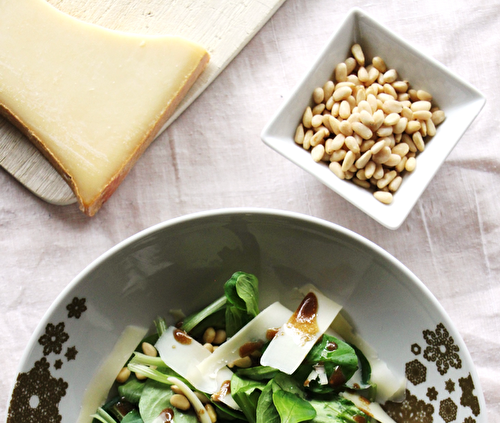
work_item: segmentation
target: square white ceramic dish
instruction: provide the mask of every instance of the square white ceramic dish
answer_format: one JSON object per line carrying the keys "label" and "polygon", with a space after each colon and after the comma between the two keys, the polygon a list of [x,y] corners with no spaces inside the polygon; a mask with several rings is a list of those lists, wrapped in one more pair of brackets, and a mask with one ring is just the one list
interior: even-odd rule
{"label": "square white ceramic dish", "polygon": [[[397,229],[404,221],[442,164],[487,101],[479,91],[453,73],[441,64],[384,27],[362,11],[355,8],[349,12],[309,70],[262,132],[261,137],[266,144],[314,176],[331,189],[374,219],[389,229]],[[335,66],[350,56],[350,48],[355,42],[360,44],[369,63],[374,56],[381,56],[390,68],[396,69],[401,77],[409,81],[413,88],[425,90],[433,95],[434,102],[446,113],[446,119],[438,128],[437,134],[427,143],[424,151],[417,156],[417,170],[404,176],[402,184],[390,205],[383,204],[374,198],[372,192],[356,185],[350,181],[341,180],[330,171],[327,164],[314,162],[309,151],[304,150],[293,141],[296,128],[306,107],[311,104],[313,90],[331,79]]]}

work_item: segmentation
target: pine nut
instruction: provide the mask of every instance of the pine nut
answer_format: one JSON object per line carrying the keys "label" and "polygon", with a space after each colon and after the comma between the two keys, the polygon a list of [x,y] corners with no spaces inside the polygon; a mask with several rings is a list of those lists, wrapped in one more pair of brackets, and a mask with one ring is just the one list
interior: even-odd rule
{"label": "pine nut", "polygon": [[397,113],[391,113],[387,115],[384,121],[384,125],[389,126],[394,126],[398,123],[400,119],[400,115]]}
{"label": "pine nut", "polygon": [[405,143],[400,143],[398,144],[392,148],[392,154],[396,154],[400,156],[400,158],[404,157],[409,151],[409,145]]}
{"label": "pine nut", "polygon": [[171,385],[170,388],[175,394],[182,394],[182,390],[176,385]]}
{"label": "pine nut", "polygon": [[384,84],[383,88],[385,93],[391,96],[395,99],[397,100],[398,95],[396,91],[392,85],[390,84]]}
{"label": "pine nut", "polygon": [[364,169],[366,178],[369,179],[373,176],[376,169],[376,165],[373,161],[369,161],[366,165]]}
{"label": "pine nut", "polygon": [[425,147],[425,143],[424,142],[421,134],[418,131],[413,134],[412,139],[415,145],[419,151],[424,151]]}
{"label": "pine nut", "polygon": [[321,104],[317,104],[312,110],[313,115],[318,115],[323,113],[326,107],[324,103],[319,103]]}
{"label": "pine nut", "polygon": [[386,145],[385,141],[383,140],[375,143],[371,149],[372,154],[378,154]]}
{"label": "pine nut", "polygon": [[347,80],[347,75],[348,75],[347,71],[347,67],[346,64],[341,62],[341,63],[338,64],[335,69],[335,78],[337,82],[342,82]]}
{"label": "pine nut", "polygon": [[369,127],[373,125],[374,123],[374,119],[371,113],[365,110],[362,110],[359,115],[360,115],[360,122]]}
{"label": "pine nut", "polygon": [[356,158],[355,152],[354,154],[350,149],[346,154],[342,164],[342,171],[346,172],[346,170],[347,172],[354,163]]}
{"label": "pine nut", "polygon": [[390,136],[393,132],[393,127],[391,126],[381,126],[376,132],[376,134],[380,137],[386,137]]}
{"label": "pine nut", "polygon": [[137,372],[135,372],[135,375],[138,380],[144,380],[148,378],[147,376]]}
{"label": "pine nut", "polygon": [[216,423],[217,421],[217,415],[213,406],[211,406],[213,405],[208,403],[206,404],[205,405],[205,409],[212,423]]}
{"label": "pine nut", "polygon": [[409,151],[412,152],[416,152],[417,150],[417,149],[413,141],[409,135],[407,134],[403,134],[402,141],[400,142],[405,143],[409,146]]}
{"label": "pine nut", "polygon": [[443,111],[441,110],[437,110],[432,113],[432,118],[431,118],[435,126],[439,125],[441,123],[445,120],[445,115]]}
{"label": "pine nut", "polygon": [[311,128],[311,122],[313,115],[312,116],[312,111],[310,107],[307,107],[303,115],[302,122],[305,128]]}
{"label": "pine nut", "polygon": [[385,83],[391,83],[396,81],[397,79],[397,73],[395,69],[390,69],[384,73],[384,78],[383,78]]}
{"label": "pine nut", "polygon": [[352,180],[355,184],[359,186],[367,189],[370,188],[370,183],[366,180],[360,180],[359,178],[355,177],[353,177]]}
{"label": "pine nut", "polygon": [[365,67],[364,66],[360,66],[358,70],[358,75],[357,73],[358,78],[361,82],[366,83],[369,79],[368,73]]}
{"label": "pine nut", "polygon": [[204,346],[203,347],[207,349],[209,352],[213,353],[214,349],[213,345],[210,343],[206,343],[202,345]]}
{"label": "pine nut", "polygon": [[[377,96],[377,99],[382,102],[382,104],[388,101],[395,101],[394,97],[390,95],[385,93],[386,92],[379,92]],[[380,106],[379,108],[381,108]]]}
{"label": "pine nut", "polygon": [[325,97],[325,94],[323,88],[319,87],[313,91],[313,101],[317,104],[318,104],[322,103]]}
{"label": "pine nut", "polygon": [[426,137],[427,135],[427,127],[426,120],[420,120],[421,127],[419,131],[421,133],[422,137]]}
{"label": "pine nut", "polygon": [[421,127],[420,121],[412,120],[410,122],[409,120],[405,131],[409,134],[412,134],[418,131]]}
{"label": "pine nut", "polygon": [[[337,117],[338,117],[340,105],[340,102],[334,102],[333,106],[332,107],[331,112],[332,116]],[[333,96],[332,97],[333,99]]]}
{"label": "pine nut", "polygon": [[384,169],[382,165],[383,164],[376,164],[376,167],[374,172],[373,177],[375,180],[381,179],[384,175]]}
{"label": "pine nut", "polygon": [[353,136],[349,136],[345,138],[345,144],[347,148],[355,154],[358,154],[360,151],[359,145],[358,144]]}
{"label": "pine nut", "polygon": [[[313,135],[310,140],[310,143],[311,147],[315,147],[318,145],[323,143],[325,135],[325,132],[323,131],[319,131]],[[213,336],[215,337],[215,329],[213,332]]]}
{"label": "pine nut", "polygon": [[356,173],[355,177],[360,180],[365,181],[368,179],[365,174],[365,170],[363,169],[359,169]]}
{"label": "pine nut", "polygon": [[365,101],[366,101],[366,90],[362,87],[356,91],[356,103],[358,106],[360,102]]}
{"label": "pine nut", "polygon": [[295,133],[294,140],[296,143],[302,145],[304,140],[304,134],[305,136],[304,129],[302,122],[297,128]]}
{"label": "pine nut", "polygon": [[363,123],[359,122],[353,122],[351,125],[354,132],[360,136],[362,138],[366,140],[370,139],[373,135],[372,131],[366,126]]}
{"label": "pine nut", "polygon": [[344,178],[345,180],[345,174],[343,170],[342,171],[342,166],[337,162],[331,162],[329,165],[329,169],[339,178],[343,180]]}
{"label": "pine nut", "polygon": [[252,363],[252,361],[250,357],[248,356],[246,356],[244,357],[239,358],[232,363],[231,362],[232,366],[234,366],[242,368],[247,368],[251,367]]}
{"label": "pine nut", "polygon": [[340,133],[340,127],[339,129],[340,123],[335,117],[330,115],[328,118],[328,121],[333,133],[337,135]]}
{"label": "pine nut", "polygon": [[335,102],[339,102],[343,100],[346,100],[352,93],[352,88],[351,88],[347,86],[342,86],[340,87],[335,89],[333,96]]}
{"label": "pine nut", "polygon": [[384,164],[385,166],[390,167],[394,167],[399,164],[401,160],[401,156],[400,156],[397,154],[391,154],[389,158]]}
{"label": "pine nut", "polygon": [[118,374],[116,378],[116,382],[121,383],[125,383],[129,378],[131,374],[130,370],[126,367],[123,367]]}
{"label": "pine nut", "polygon": [[409,89],[408,93],[410,96],[410,100],[413,102],[419,101],[419,99],[417,95],[417,91],[414,89]]}
{"label": "pine nut", "polygon": [[350,57],[345,60],[347,74],[351,74],[354,70],[356,68],[357,64],[356,60],[352,57]]}
{"label": "pine nut", "polygon": [[391,150],[388,146],[384,146],[379,152],[373,155],[372,160],[377,164],[382,164],[386,162],[390,158],[391,154]]}
{"label": "pine nut", "polygon": [[398,176],[392,180],[389,184],[388,187],[390,191],[395,192],[398,190],[402,182],[402,177],[400,176]]}
{"label": "pine nut", "polygon": [[431,103],[428,101],[424,101],[420,100],[420,101],[413,102],[411,105],[411,109],[413,112],[422,111],[430,111],[431,107]]}
{"label": "pine nut", "polygon": [[418,90],[417,93],[417,98],[421,99],[419,100],[427,101],[431,102],[432,100],[432,95],[429,93],[423,90]]}
{"label": "pine nut", "polygon": [[408,120],[407,118],[403,117],[401,117],[398,122],[394,125],[393,129],[393,133],[396,134],[402,134],[405,130],[407,126]]}
{"label": "pine nut", "polygon": [[381,127],[383,123],[385,118],[384,113],[382,110],[377,110],[373,115],[374,123],[372,127],[369,129],[372,129],[372,131],[376,131]]}
{"label": "pine nut", "polygon": [[325,153],[325,148],[323,144],[319,144],[314,147],[311,152],[312,159],[316,162],[320,162],[322,159]]}
{"label": "pine nut", "polygon": [[405,157],[402,157],[400,162],[395,166],[395,170],[399,173],[401,173],[405,170],[405,166],[408,158],[406,157],[408,156],[403,156]]}
{"label": "pine nut", "polygon": [[174,394],[170,399],[170,404],[174,407],[184,411],[190,409],[191,405],[188,399],[184,395],[180,394]]}
{"label": "pine nut", "polygon": [[[215,329],[212,327],[210,327],[206,329],[203,335],[203,342],[206,343],[212,343],[215,338]],[[315,134],[315,136],[320,133],[319,132]]]}
{"label": "pine nut", "polygon": [[359,44],[354,44],[351,49],[352,54],[356,61],[360,66],[364,66],[365,62],[365,57],[361,47]]}
{"label": "pine nut", "polygon": [[356,160],[355,165],[358,169],[362,169],[366,167],[367,164],[370,160],[372,156],[372,152],[369,150],[368,150],[358,159]]}
{"label": "pine nut", "polygon": [[432,137],[436,135],[436,131],[437,132],[433,121],[432,118],[426,121],[427,128],[427,132],[428,136]]}
{"label": "pine nut", "polygon": [[350,116],[351,112],[351,107],[348,101],[344,100],[343,100],[340,105],[339,111],[339,115],[341,118],[346,119]]}
{"label": "pine nut", "polygon": [[409,157],[407,161],[405,166],[405,170],[409,172],[411,172],[415,170],[416,166],[416,162],[415,157]]}
{"label": "pine nut", "polygon": [[353,132],[351,124],[347,121],[342,121],[341,123],[340,121],[339,127],[340,133],[345,134],[343,135],[349,136],[353,134]]}
{"label": "pine nut", "polygon": [[382,108],[385,113],[389,114],[393,113],[397,113],[398,114],[402,112],[403,108],[402,104],[398,101],[393,99],[388,99],[390,100],[385,101]]}
{"label": "pine nut", "polygon": [[407,119],[408,121],[413,120],[413,112],[410,108],[406,107],[402,107],[404,108],[401,111],[401,116]]}
{"label": "pine nut", "polygon": [[376,56],[372,59],[372,63],[373,65],[379,72],[384,73],[387,71],[387,67],[384,61],[381,57]]}
{"label": "pine nut", "polygon": [[380,73],[375,67],[373,67],[369,70],[368,75],[368,79],[367,84],[373,84],[377,79]]}
{"label": "pine nut", "polygon": [[151,344],[147,342],[143,342],[141,346],[144,354],[152,357],[156,357],[158,354],[156,348]]}
{"label": "pine nut", "polygon": [[303,144],[303,148],[307,150],[309,150],[310,146],[310,140],[312,137],[314,133],[312,129],[306,131],[304,138]]}
{"label": "pine nut", "polygon": [[391,170],[393,171],[386,172],[383,177],[378,180],[377,183],[377,187],[380,189],[384,188],[386,186],[397,176],[397,172],[395,170]]}
{"label": "pine nut", "polygon": [[372,138],[371,140],[363,141],[360,147],[360,150],[363,154],[364,153],[372,148],[375,143],[375,142]]}
{"label": "pine nut", "polygon": [[326,109],[328,110],[332,110],[333,104],[334,104],[334,100],[333,95],[329,97],[326,103]]}
{"label": "pine nut", "polygon": [[[392,85],[396,92],[401,93],[406,93],[408,89],[408,83],[404,81],[396,81],[392,83]],[[408,97],[409,99],[409,94]]]}
{"label": "pine nut", "polygon": [[379,201],[384,204],[391,204],[393,200],[393,197],[391,193],[382,191],[377,191],[372,195]]}
{"label": "pine nut", "polygon": [[341,149],[336,151],[335,151],[331,154],[330,159],[331,162],[338,162],[343,161],[347,153],[346,150]]}
{"label": "pine nut", "polygon": [[324,85],[323,87],[324,99],[329,99],[332,95],[334,91],[334,85],[333,81],[327,81]]}
{"label": "pine nut", "polygon": [[323,121],[323,116],[321,115],[314,115],[311,120],[311,124],[313,128],[316,128],[322,125]]}

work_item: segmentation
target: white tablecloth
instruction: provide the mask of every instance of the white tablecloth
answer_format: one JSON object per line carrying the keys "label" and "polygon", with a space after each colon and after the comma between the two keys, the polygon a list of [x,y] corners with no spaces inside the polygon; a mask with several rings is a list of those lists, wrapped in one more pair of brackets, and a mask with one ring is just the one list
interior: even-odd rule
{"label": "white tablecloth", "polygon": [[[154,224],[188,213],[219,208],[248,206],[283,209],[307,214],[337,223],[362,235],[386,249],[417,275],[429,288],[452,318],[469,349],[478,372],[486,400],[490,422],[500,421],[500,108],[499,88],[500,76],[500,1],[435,0],[374,2],[370,1],[287,0],[274,16],[205,92],[146,152],[117,191],[94,218],[85,217],[76,206],[59,207],[47,204],[34,196],[3,170],[0,174],[0,364],[3,376],[0,380],[0,415],[5,415],[8,398],[22,353],[36,325],[59,293],[82,269],[111,247],[133,234]],[[393,231],[384,228],[309,175],[264,145],[259,137],[262,128],[304,73],[340,20],[353,6],[358,6],[412,43],[420,47],[487,95],[487,104],[447,160],[400,229]]]}

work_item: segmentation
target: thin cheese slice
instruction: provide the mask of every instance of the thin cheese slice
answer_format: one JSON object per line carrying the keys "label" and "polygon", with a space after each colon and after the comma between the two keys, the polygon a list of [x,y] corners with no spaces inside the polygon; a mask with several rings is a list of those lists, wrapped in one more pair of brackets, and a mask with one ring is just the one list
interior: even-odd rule
{"label": "thin cheese slice", "polygon": [[112,350],[112,351],[97,371],[90,382],[85,391],[80,412],[77,423],[91,423],[93,419],[91,416],[96,410],[104,404],[110,388],[115,380],[119,372],[124,366],[136,347],[146,334],[148,329],[134,326],[127,326]]}
{"label": "thin cheese slice", "polygon": [[276,368],[285,373],[291,374],[297,369],[313,346],[321,336],[328,328],[341,309],[342,307],[322,294],[322,293],[311,285],[307,285],[299,290],[306,295],[303,301],[294,314],[280,329],[262,355],[261,360],[262,365]]}
{"label": "thin cheese slice", "polygon": [[0,1],[0,111],[22,130],[44,154],[70,185],[79,201],[80,208],[88,215],[93,216],[114,191],[172,113],[209,61],[209,55],[203,47],[180,37],[139,35],[110,30],[78,20],[58,10],[43,0]]}

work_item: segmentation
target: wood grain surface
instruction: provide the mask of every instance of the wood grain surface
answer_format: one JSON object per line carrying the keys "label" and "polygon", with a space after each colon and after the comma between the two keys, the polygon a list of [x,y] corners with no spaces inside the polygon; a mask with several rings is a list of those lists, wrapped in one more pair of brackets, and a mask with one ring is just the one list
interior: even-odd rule
{"label": "wood grain surface", "polygon": [[[211,58],[209,65],[181,103],[172,117],[162,129],[160,133],[164,130],[189,106],[232,60],[268,20],[285,0],[116,0],[112,2],[99,0],[48,0],[50,4],[62,11],[82,20],[116,30],[146,34],[166,34],[179,35],[201,44],[209,51]],[[49,203],[60,205],[67,205],[77,201],[69,187],[35,147],[12,125],[0,116],[0,165],[15,178],[33,193]]]}

